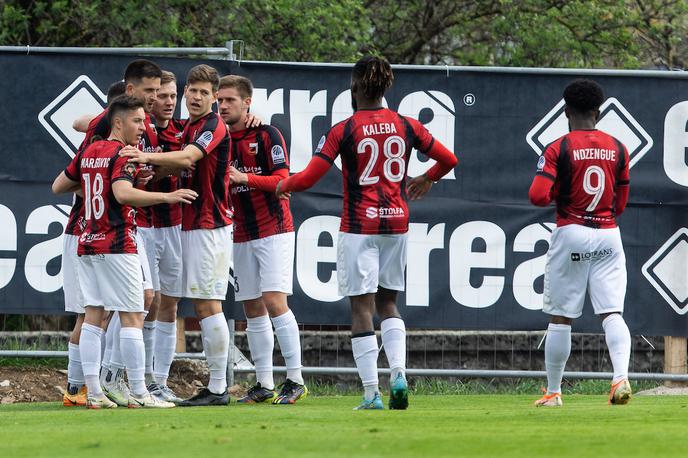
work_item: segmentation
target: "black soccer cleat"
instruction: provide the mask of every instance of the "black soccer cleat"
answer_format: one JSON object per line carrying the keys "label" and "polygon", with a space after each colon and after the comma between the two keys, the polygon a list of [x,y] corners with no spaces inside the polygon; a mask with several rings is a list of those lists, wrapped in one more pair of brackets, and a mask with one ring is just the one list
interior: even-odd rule
{"label": "black soccer cleat", "polygon": [[275,399],[276,395],[275,391],[273,390],[262,387],[260,383],[257,383],[256,385],[250,388],[245,396],[237,400],[237,403],[246,404],[264,403],[265,402],[271,403]]}
{"label": "black soccer cleat", "polygon": [[308,394],[308,390],[306,386],[297,383],[289,379],[287,379],[281,386],[281,391],[272,402],[274,404],[295,404],[300,399],[305,398]]}
{"label": "black soccer cleat", "polygon": [[182,401],[177,404],[180,407],[210,406],[225,406],[229,404],[230,400],[229,393],[225,391],[223,394],[217,394],[213,393],[206,388],[203,388],[199,393],[188,399]]}

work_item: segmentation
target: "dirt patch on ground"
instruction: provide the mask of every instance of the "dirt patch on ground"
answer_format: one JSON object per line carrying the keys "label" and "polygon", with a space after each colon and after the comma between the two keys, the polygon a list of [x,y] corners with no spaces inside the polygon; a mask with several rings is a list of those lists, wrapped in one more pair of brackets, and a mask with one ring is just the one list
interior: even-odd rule
{"label": "dirt patch on ground", "polygon": [[[61,369],[37,367],[22,367],[0,366],[0,404],[10,404],[18,402],[42,402],[61,401],[63,392],[67,383],[67,371]],[[178,396],[185,398],[194,394],[208,379],[208,372],[206,363],[202,361],[190,360],[178,360],[173,363],[168,384]],[[236,398],[245,392],[245,388],[236,384],[228,390],[232,396]]]}

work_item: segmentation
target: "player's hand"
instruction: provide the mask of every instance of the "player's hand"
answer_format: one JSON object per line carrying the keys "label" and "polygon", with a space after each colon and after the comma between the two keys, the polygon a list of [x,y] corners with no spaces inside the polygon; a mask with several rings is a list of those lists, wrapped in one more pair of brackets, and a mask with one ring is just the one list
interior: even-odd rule
{"label": "player's hand", "polygon": [[127,145],[120,150],[119,154],[120,156],[129,158],[128,162],[143,164],[148,163],[148,158],[146,154],[138,149],[137,147],[133,146]]}
{"label": "player's hand", "polygon": [[240,171],[231,165],[229,168],[230,183],[234,185],[239,184],[248,184],[248,178],[247,174]]}
{"label": "player's hand", "polygon": [[155,174],[154,170],[146,168],[141,168],[136,176],[136,180],[135,187],[144,187],[154,178]]}
{"label": "player's hand", "polygon": [[254,128],[263,125],[263,123],[262,119],[251,113],[247,113],[244,120],[247,128]]}
{"label": "player's hand", "polygon": [[433,182],[424,174],[419,176],[415,177],[408,182],[406,189],[407,194],[411,200],[417,200],[421,198],[429,191],[432,186]]}
{"label": "player's hand", "polygon": [[291,192],[282,192],[280,189],[284,180],[280,180],[282,181],[279,181],[276,187],[276,191],[275,192],[278,198],[283,199],[289,199],[291,196]]}
{"label": "player's hand", "polygon": [[199,195],[194,191],[189,189],[180,189],[175,191],[164,194],[168,204],[173,204],[180,203],[191,204]]}

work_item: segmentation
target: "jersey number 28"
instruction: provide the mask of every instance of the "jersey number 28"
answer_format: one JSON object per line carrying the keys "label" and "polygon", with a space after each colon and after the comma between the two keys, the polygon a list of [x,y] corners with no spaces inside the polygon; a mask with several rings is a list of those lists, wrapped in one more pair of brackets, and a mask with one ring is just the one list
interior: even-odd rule
{"label": "jersey number 28", "polygon": [[[401,137],[395,135],[386,138],[382,148],[385,159],[383,166],[383,172],[386,179],[391,182],[399,182],[405,177],[405,159],[406,145],[404,141]],[[379,155],[379,144],[374,138],[365,138],[358,143],[357,150],[358,154],[370,153],[370,157],[359,179],[359,184],[363,186],[375,184],[379,182],[380,177],[373,174]]]}

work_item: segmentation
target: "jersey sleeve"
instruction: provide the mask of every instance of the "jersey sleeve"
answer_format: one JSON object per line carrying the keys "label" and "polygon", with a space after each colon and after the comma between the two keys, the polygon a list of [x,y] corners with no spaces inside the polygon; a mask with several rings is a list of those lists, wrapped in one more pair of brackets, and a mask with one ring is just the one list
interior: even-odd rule
{"label": "jersey sleeve", "polygon": [[557,174],[557,164],[561,142],[562,141],[557,141],[547,146],[544,152],[540,157],[538,161],[536,175],[544,177],[556,182]]}
{"label": "jersey sleeve", "polygon": [[339,153],[343,130],[343,124],[341,123],[331,128],[320,140],[314,153],[313,156],[326,160],[330,165],[333,164]]}
{"label": "jersey sleeve", "polygon": [[135,163],[128,162],[128,158],[119,156],[119,153],[115,157],[115,163],[112,168],[111,183],[120,180],[124,180],[129,182],[133,184],[135,183],[139,168]]}
{"label": "jersey sleeve", "polygon": [[195,140],[191,144],[193,145],[202,151],[204,155],[207,155],[215,150],[215,149],[227,134],[226,126],[224,122],[219,122],[219,116],[214,116],[205,123],[202,130],[198,134]]}
{"label": "jersey sleeve", "polygon": [[412,146],[422,153],[427,155],[432,148],[435,142],[434,138],[425,126],[417,120],[412,118],[404,117],[404,118],[410,125],[413,133]]}
{"label": "jersey sleeve", "polygon": [[79,151],[65,169],[64,172],[67,178],[71,180],[76,182],[80,182],[80,159],[81,155]]}
{"label": "jersey sleeve", "polygon": [[619,159],[618,168],[617,178],[616,182],[617,186],[628,186],[630,183],[630,178],[629,153],[627,149],[623,144],[619,143],[621,148]]}
{"label": "jersey sleeve", "polygon": [[263,132],[264,151],[267,153],[268,167],[271,174],[275,173],[278,170],[284,169],[289,170],[289,158],[285,142],[279,130],[272,126],[266,126]]}

